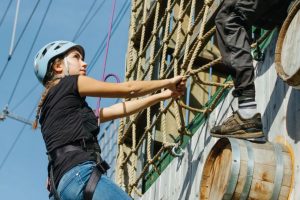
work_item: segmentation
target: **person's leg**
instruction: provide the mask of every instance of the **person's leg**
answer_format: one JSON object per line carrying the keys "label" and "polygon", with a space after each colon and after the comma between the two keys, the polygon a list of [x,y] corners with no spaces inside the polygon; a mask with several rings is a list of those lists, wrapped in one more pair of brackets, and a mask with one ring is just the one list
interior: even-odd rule
{"label": "person's leg", "polygon": [[235,88],[234,95],[239,96],[243,95],[248,96],[255,96],[254,79],[254,71],[251,53],[251,28],[255,21],[259,20],[259,17],[270,9],[270,6],[277,2],[279,0],[224,0],[224,1],[220,9],[215,18],[217,42],[221,53],[223,62],[228,68],[233,79]]}
{"label": "person's leg", "polygon": [[234,83],[235,89],[232,94],[236,97],[239,97],[238,101],[239,103],[239,111],[242,117],[247,118],[253,117],[257,112],[256,108],[254,78],[254,71],[250,47],[251,39],[251,24],[256,16],[255,13],[257,5],[257,1],[225,0],[223,5],[216,17],[217,39],[219,47],[224,63],[230,70]]}
{"label": "person's leg", "polygon": [[[250,138],[263,136],[262,131],[262,127],[260,114],[257,114],[255,98],[254,73],[250,44],[251,44],[251,26],[260,14],[264,12],[262,5],[261,0],[250,1],[246,0],[225,0],[215,19],[218,45],[221,53],[224,64],[228,67],[233,78],[235,89],[232,94],[238,98],[239,108],[238,112],[236,112],[227,120],[222,125],[214,127],[211,131],[211,135],[219,137],[225,137],[229,136],[234,137]],[[265,0],[265,3],[270,0]]]}
{"label": "person's leg", "polygon": [[111,180],[106,176],[104,175],[102,175],[100,180],[97,185],[93,196],[93,200],[109,200],[113,199],[124,200],[131,200],[127,193],[126,193],[118,186]]}
{"label": "person's leg", "polygon": [[[66,173],[61,179],[57,190],[59,194],[62,199],[83,200],[83,193],[85,186],[87,183],[95,166],[95,162],[88,161],[73,168]],[[109,200],[113,199],[124,200],[130,200],[131,198],[119,187],[105,175],[102,175],[97,185],[93,195],[93,200]]]}
{"label": "person's leg", "polygon": [[94,162],[90,161],[88,161],[73,168],[66,173],[61,179],[58,186],[57,190],[61,198],[62,199],[83,200],[83,194],[84,188],[92,172],[94,164]]}
{"label": "person's leg", "polygon": [[[225,0],[222,6],[215,19],[216,27],[217,40],[218,44],[222,57],[224,63],[229,69],[233,79],[235,88],[234,93],[233,91],[234,96],[239,96],[243,95],[253,97],[255,96],[254,81],[254,71],[252,59],[250,46],[251,40],[251,26],[248,21],[250,20],[245,18],[241,13],[247,8],[238,7],[237,5],[243,1],[235,0]],[[253,3],[252,7],[255,7],[255,1],[248,1]],[[252,8],[253,13],[254,12],[254,8]],[[248,10],[252,10],[249,7]]]}

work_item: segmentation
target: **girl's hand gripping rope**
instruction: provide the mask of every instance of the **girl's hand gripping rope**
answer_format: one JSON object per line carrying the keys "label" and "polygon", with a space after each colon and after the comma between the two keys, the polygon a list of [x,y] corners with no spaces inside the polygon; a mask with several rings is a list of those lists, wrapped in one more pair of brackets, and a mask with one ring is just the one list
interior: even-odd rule
{"label": "girl's hand gripping rope", "polygon": [[187,80],[185,76],[176,76],[170,79],[171,83],[169,87],[167,88],[174,92],[181,93],[183,94],[186,88],[186,80]]}

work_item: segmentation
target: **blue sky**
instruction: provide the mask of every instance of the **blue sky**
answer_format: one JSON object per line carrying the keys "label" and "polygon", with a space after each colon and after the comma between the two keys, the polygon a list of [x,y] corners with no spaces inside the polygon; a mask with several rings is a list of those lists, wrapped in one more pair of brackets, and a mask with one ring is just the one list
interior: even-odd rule
{"label": "blue sky", "polygon": [[[13,0],[6,16],[0,26],[0,74],[4,72],[0,82],[0,113],[9,102],[8,109],[15,115],[33,120],[35,115],[35,109],[43,89],[41,85],[36,86],[38,82],[33,72],[33,58],[37,51],[44,45],[54,40],[72,40],[77,31],[95,0],[53,0],[51,5],[38,34],[39,27],[45,13],[47,7],[50,0],[46,1],[38,0],[20,0],[20,4],[14,44],[18,41],[25,26],[37,2],[39,3],[34,14],[17,46],[16,47],[11,59],[8,63],[5,71],[3,71],[7,62],[12,36],[17,0]],[[45,188],[47,160],[45,147],[39,130],[34,132],[31,127],[12,119],[8,118],[0,122],[0,191],[1,199],[18,200],[16,199],[35,200],[39,200],[48,199],[48,193]],[[108,31],[112,8],[113,0],[97,0],[93,8],[88,16],[91,20],[75,41],[85,47],[86,53],[86,62],[90,63],[98,48],[103,42]],[[107,62],[106,74],[111,73],[117,74],[124,81],[124,69],[127,44],[130,13],[130,0],[116,0],[115,15],[115,23],[119,14],[119,24],[111,39],[109,52]],[[105,50],[93,65],[89,75],[99,80],[102,76],[102,66]],[[1,0],[0,14],[1,20],[8,5],[11,0]],[[105,106],[111,105],[114,101],[110,99],[103,99],[100,105]],[[88,98],[88,101],[92,108],[96,106],[96,99]],[[125,16],[121,15],[123,10]],[[98,13],[95,10],[99,7]],[[94,11],[96,13],[92,19]],[[115,81],[111,79],[107,81]]]}

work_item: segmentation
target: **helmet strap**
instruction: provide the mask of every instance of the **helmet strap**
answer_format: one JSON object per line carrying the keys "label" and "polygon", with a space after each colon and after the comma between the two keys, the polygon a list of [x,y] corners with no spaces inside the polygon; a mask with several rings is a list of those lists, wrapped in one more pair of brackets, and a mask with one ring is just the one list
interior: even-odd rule
{"label": "helmet strap", "polygon": [[70,75],[69,70],[69,65],[68,58],[66,57],[64,57],[63,61],[64,59],[64,74],[65,76],[69,76]]}

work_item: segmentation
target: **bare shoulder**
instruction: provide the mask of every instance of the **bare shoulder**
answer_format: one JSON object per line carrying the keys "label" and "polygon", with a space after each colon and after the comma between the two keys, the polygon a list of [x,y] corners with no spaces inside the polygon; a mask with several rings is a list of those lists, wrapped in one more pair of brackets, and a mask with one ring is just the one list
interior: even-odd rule
{"label": "bare shoulder", "polygon": [[86,81],[95,80],[96,82],[96,80],[92,78],[87,76],[79,75],[78,78],[78,84],[85,83]]}
{"label": "bare shoulder", "polygon": [[94,90],[96,89],[94,88],[99,88],[99,84],[101,84],[101,82],[93,78],[86,76],[80,76],[79,75],[77,84],[78,86],[78,90],[81,96],[87,96],[91,95],[88,93]]}

